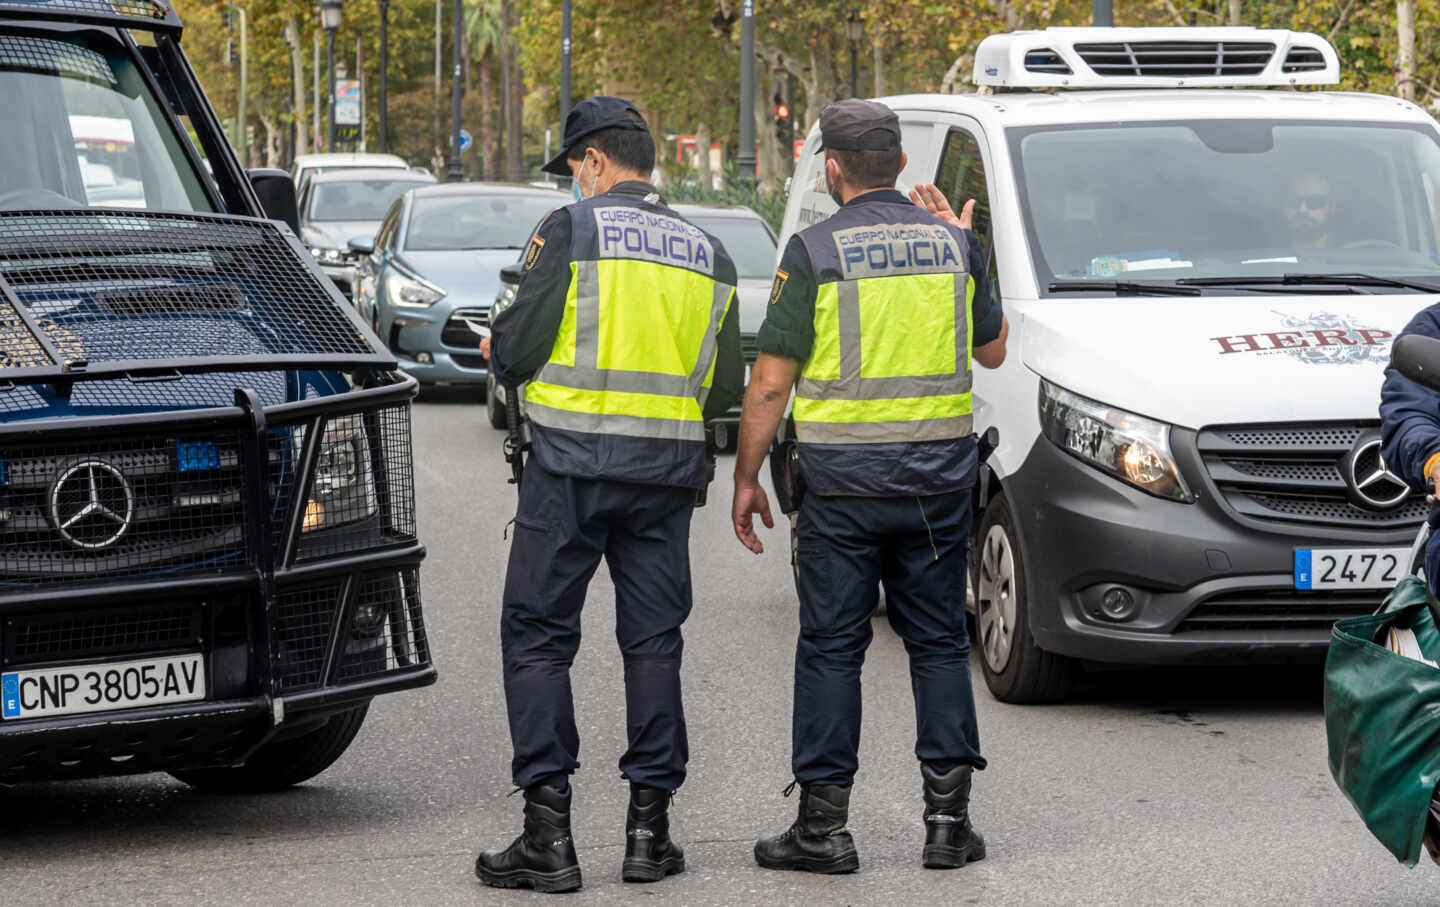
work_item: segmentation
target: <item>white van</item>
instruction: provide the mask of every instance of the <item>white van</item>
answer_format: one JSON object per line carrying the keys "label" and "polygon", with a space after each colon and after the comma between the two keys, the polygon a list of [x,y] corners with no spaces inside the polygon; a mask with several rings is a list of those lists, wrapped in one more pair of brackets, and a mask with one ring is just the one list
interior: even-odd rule
{"label": "white van", "polygon": [[[1338,58],[1328,42],[1312,34],[1237,28],[1171,29],[1069,28],[991,36],[976,51],[975,79],[989,94],[900,96],[882,99],[899,114],[908,161],[901,183],[936,182],[957,211],[968,197],[978,199],[975,227],[1010,323],[1009,356],[1000,370],[975,370],[976,429],[998,428],[999,444],[980,477],[970,602],[987,686],[1002,701],[1026,702],[1063,698],[1081,662],[1142,663],[1314,660],[1322,659],[1334,619],[1371,611],[1406,568],[1406,548],[1424,514],[1425,502],[1379,462],[1378,394],[1391,340],[1417,311],[1435,302],[1440,284],[1440,131],[1423,109],[1394,97],[1294,89],[1338,82]],[[814,128],[793,181],[780,240],[832,213]]]}

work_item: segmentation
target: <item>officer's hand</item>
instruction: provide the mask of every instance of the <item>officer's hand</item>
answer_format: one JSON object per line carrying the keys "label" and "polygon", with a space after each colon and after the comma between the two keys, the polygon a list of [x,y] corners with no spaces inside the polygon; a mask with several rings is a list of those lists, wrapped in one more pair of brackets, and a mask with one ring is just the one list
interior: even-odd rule
{"label": "officer's hand", "polygon": [[753,515],[759,513],[766,528],[773,528],[774,524],[766,495],[763,488],[754,480],[742,483],[737,479],[732,506],[732,519],[736,536],[748,549],[757,554],[763,553],[765,547],[754,532]]}
{"label": "officer's hand", "polygon": [[913,203],[935,216],[959,228],[968,230],[973,229],[973,220],[975,200],[971,199],[965,203],[958,218],[943,193],[933,184],[919,183],[910,191],[909,196]]}
{"label": "officer's hand", "polygon": [[491,338],[487,336],[481,339],[479,347],[482,357],[488,360],[490,358]]}

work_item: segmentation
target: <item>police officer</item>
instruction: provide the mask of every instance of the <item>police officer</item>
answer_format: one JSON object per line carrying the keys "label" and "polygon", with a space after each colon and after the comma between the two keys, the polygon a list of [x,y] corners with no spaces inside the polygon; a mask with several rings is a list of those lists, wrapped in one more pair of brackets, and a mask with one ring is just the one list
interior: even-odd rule
{"label": "police officer", "polygon": [[792,735],[792,774],[802,789],[798,817],[787,832],[757,841],[754,854],[761,867],[833,873],[858,869],[857,851],[846,826],[860,731],[860,671],[877,602],[877,584],[884,585],[890,621],[909,653],[927,831],[922,860],[927,867],[957,867],[984,857],[984,842],[968,820],[971,772],[982,768],[970,680],[963,596],[977,454],[971,415],[971,356],[992,369],[1003,361],[1006,328],[998,301],[991,297],[978,244],[931,186],[913,204],[892,187],[905,162],[897,116],[881,103],[852,99],[826,106],[820,116],[827,185],[840,210],[790,239],[779,265],[742,416],[732,512],[737,537],[756,554],[764,549],[754,531],[753,514],[772,526],[768,501],[756,477],[794,386],[793,419],[806,486],[797,521],[796,575],[801,627],[796,651]]}
{"label": "police officer", "polygon": [[580,613],[589,580],[604,556],[616,589],[617,635],[625,666],[628,747],[618,766],[631,785],[623,879],[651,882],[684,870],[684,855],[668,836],[667,806],[685,777],[687,742],[680,687],[681,627],[691,608],[688,533],[697,494],[710,480],[703,421],[723,413],[740,397],[744,379],[735,305],[736,268],[719,241],[681,218],[646,180],[654,165],[654,142],[638,110],[626,100],[600,96],[583,100],[567,115],[563,151],[543,169],[574,178],[576,202],[552,213],[526,250],[516,301],[494,321],[490,353],[498,379],[512,390],[522,381],[534,448],[521,487],[502,605],[503,671],[513,751],[513,783],[525,792],[524,831],[506,850],[481,854],[476,873],[488,885],[564,892],[580,887],[581,875],[570,833],[570,776],[580,764],[569,673],[580,639]]}

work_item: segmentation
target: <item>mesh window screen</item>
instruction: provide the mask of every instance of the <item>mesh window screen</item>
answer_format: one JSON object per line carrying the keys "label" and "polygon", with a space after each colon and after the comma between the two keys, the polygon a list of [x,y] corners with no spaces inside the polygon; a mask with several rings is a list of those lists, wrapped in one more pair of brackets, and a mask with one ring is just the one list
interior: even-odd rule
{"label": "mesh window screen", "polygon": [[[108,16],[117,15],[158,20],[164,20],[169,13],[169,6],[161,0],[45,0],[43,8],[60,13],[67,11],[86,14]],[[37,4],[33,2],[16,3],[10,0],[0,3],[0,8],[7,6],[22,6],[33,9]]]}
{"label": "mesh window screen", "polygon": [[0,68],[76,76],[110,86],[117,84],[114,73],[104,56],[90,49],[69,42],[24,35],[0,35]]}
{"label": "mesh window screen", "polygon": [[[319,356],[363,362],[389,361],[372,348],[351,318],[273,223],[194,215],[80,210],[44,213],[0,212],[0,281],[9,285],[19,304],[27,308],[64,359],[84,359],[92,366],[105,362],[256,357],[258,366],[266,358]],[[51,364],[9,303],[0,302],[0,368]]]}

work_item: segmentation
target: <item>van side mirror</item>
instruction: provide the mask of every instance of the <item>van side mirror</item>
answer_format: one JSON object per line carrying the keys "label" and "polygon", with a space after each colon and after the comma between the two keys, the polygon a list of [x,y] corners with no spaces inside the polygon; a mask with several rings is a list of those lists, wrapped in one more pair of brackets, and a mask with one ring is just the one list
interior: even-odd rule
{"label": "van side mirror", "polygon": [[1413,334],[1399,337],[1392,346],[1391,361],[1399,372],[1414,381],[1430,389],[1440,391],[1440,339]]}
{"label": "van side mirror", "polygon": [[371,255],[375,249],[375,241],[374,237],[366,236],[357,236],[347,240],[347,245],[350,250],[364,256]]}
{"label": "van side mirror", "polygon": [[260,202],[265,216],[270,219],[284,221],[298,237],[300,233],[298,206],[295,186],[287,172],[279,169],[258,168],[247,171],[247,175]]}
{"label": "van side mirror", "polygon": [[517,286],[520,281],[522,273],[522,264],[517,262],[505,266],[500,269],[500,277],[502,284],[513,286]]}

